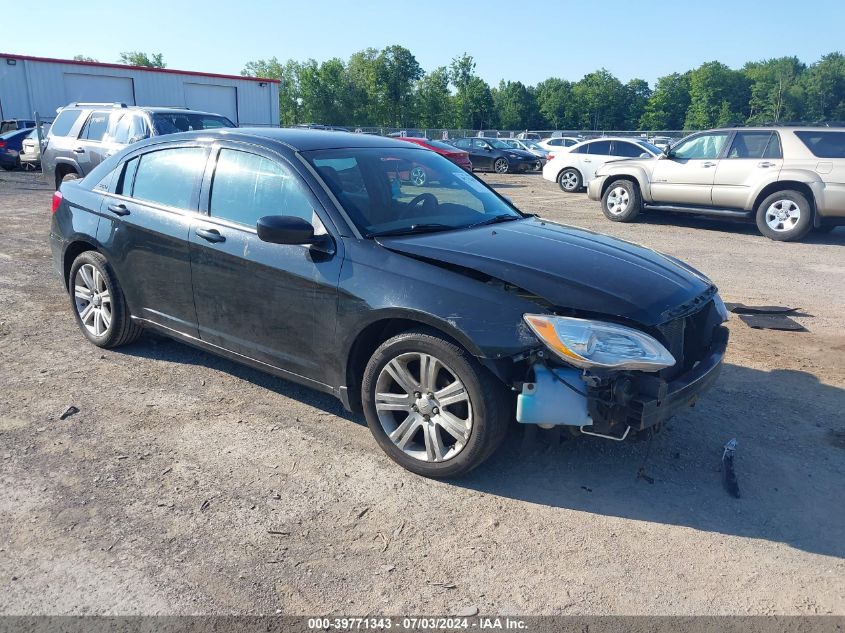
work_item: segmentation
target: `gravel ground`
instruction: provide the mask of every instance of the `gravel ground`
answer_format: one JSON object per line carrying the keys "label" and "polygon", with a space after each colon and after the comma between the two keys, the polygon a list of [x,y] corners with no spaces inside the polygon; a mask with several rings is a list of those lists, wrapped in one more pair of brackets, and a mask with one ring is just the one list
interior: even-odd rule
{"label": "gravel ground", "polygon": [[[454,614],[469,607],[500,614],[845,614],[845,333],[845,228],[792,245],[770,242],[748,226],[698,219],[650,215],[631,225],[610,224],[584,195],[566,195],[537,175],[484,176],[503,194],[547,218],[612,234],[678,256],[712,276],[727,301],[801,307],[805,333],[752,330],[733,316],[727,365],[717,384],[695,407],[678,416],[653,441],[615,443],[595,438],[566,439],[515,427],[501,451],[468,477],[447,483],[424,480],[397,467],[377,448],[361,418],[345,413],[334,399],[164,339],[148,337],[120,351],[102,351],[87,343],[73,323],[68,301],[51,267],[48,245],[50,190],[29,173],[0,174],[0,611],[4,614],[405,614]],[[721,486],[720,459],[724,442],[738,438],[737,468],[742,498],[731,498]],[[63,421],[59,416],[72,404],[81,410]]]}

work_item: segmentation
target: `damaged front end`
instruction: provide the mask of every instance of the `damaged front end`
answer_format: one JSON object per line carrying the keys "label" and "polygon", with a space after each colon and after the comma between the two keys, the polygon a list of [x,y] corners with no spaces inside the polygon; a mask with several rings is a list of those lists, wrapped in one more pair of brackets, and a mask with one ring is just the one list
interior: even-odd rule
{"label": "damaged front end", "polygon": [[544,346],[531,352],[524,360],[526,380],[513,386],[520,391],[517,403],[517,421],[547,427],[562,425],[579,428],[582,432],[621,441],[632,431],[640,431],[660,424],[682,408],[694,405],[699,396],[714,382],[720,371],[728,340],[728,331],[722,324],[727,318],[727,311],[714,289],[682,311],[674,311],[669,320],[647,332],[614,323],[548,315],[526,315],[525,320]]}

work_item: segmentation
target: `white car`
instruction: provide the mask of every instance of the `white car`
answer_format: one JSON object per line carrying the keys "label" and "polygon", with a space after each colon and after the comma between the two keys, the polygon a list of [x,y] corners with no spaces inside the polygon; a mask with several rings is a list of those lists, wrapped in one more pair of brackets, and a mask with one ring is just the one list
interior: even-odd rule
{"label": "white car", "polygon": [[661,150],[644,139],[605,137],[582,142],[569,148],[565,151],[552,153],[542,172],[544,179],[557,182],[562,190],[568,193],[577,192],[594,178],[596,170],[607,162],[629,158],[652,158],[661,154]]}
{"label": "white car", "polygon": [[564,150],[577,144],[583,140],[576,137],[566,137],[562,136],[560,137],[551,137],[538,142],[539,145],[544,149],[551,152]]}
{"label": "white car", "polygon": [[498,139],[513,148],[527,151],[533,154],[539,158],[541,162],[541,166],[545,164],[548,159],[550,152],[541,147],[536,141],[528,139],[508,138]]}

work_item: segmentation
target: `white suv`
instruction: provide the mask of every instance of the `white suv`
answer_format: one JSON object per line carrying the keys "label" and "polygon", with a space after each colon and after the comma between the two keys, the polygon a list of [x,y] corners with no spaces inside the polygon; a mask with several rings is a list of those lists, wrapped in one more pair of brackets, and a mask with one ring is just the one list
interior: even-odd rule
{"label": "white suv", "polygon": [[845,223],[845,130],[822,127],[764,127],[719,129],[690,135],[662,153],[657,160],[632,160],[607,163],[595,172],[595,178],[588,183],[588,197],[593,200],[601,200],[603,213],[612,221],[629,222],[642,210],[658,210],[737,218],[754,219],[761,233],[774,240],[785,241],[801,239],[810,229],[827,230]]}

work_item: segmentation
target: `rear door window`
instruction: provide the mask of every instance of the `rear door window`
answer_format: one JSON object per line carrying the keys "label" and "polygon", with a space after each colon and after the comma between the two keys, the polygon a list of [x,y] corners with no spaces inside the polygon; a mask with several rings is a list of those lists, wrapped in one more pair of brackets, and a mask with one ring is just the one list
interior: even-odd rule
{"label": "rear door window", "polygon": [[237,150],[221,149],[212,183],[210,206],[210,215],[253,228],[260,217],[273,215],[294,216],[313,222],[312,206],[302,184],[295,174],[277,162],[261,156]]}
{"label": "rear door window", "polygon": [[136,199],[182,209],[189,209],[193,207],[193,196],[206,163],[206,149],[198,147],[181,147],[150,152],[140,156],[131,196]]}
{"label": "rear door window", "polygon": [[732,143],[727,155],[728,159],[750,159],[773,158],[780,158],[780,148],[776,133],[765,131],[749,131],[747,132],[737,132]]}
{"label": "rear door window", "polygon": [[815,156],[821,158],[845,158],[845,132],[821,131],[796,131],[795,134],[813,154]]}
{"label": "rear door window", "polygon": [[611,155],[611,141],[597,141],[590,144],[588,148],[587,153],[595,155]]}
{"label": "rear door window", "polygon": [[641,154],[646,153],[645,149],[634,143],[622,141],[615,141],[613,144],[613,155],[618,156],[636,158],[641,156]]}
{"label": "rear door window", "polygon": [[109,126],[110,112],[104,111],[93,111],[83,127],[79,138],[97,142],[102,141]]}
{"label": "rear door window", "polygon": [[67,136],[70,132],[79,117],[81,110],[79,109],[64,109],[56,118],[53,123],[50,130],[50,135],[60,137]]}

